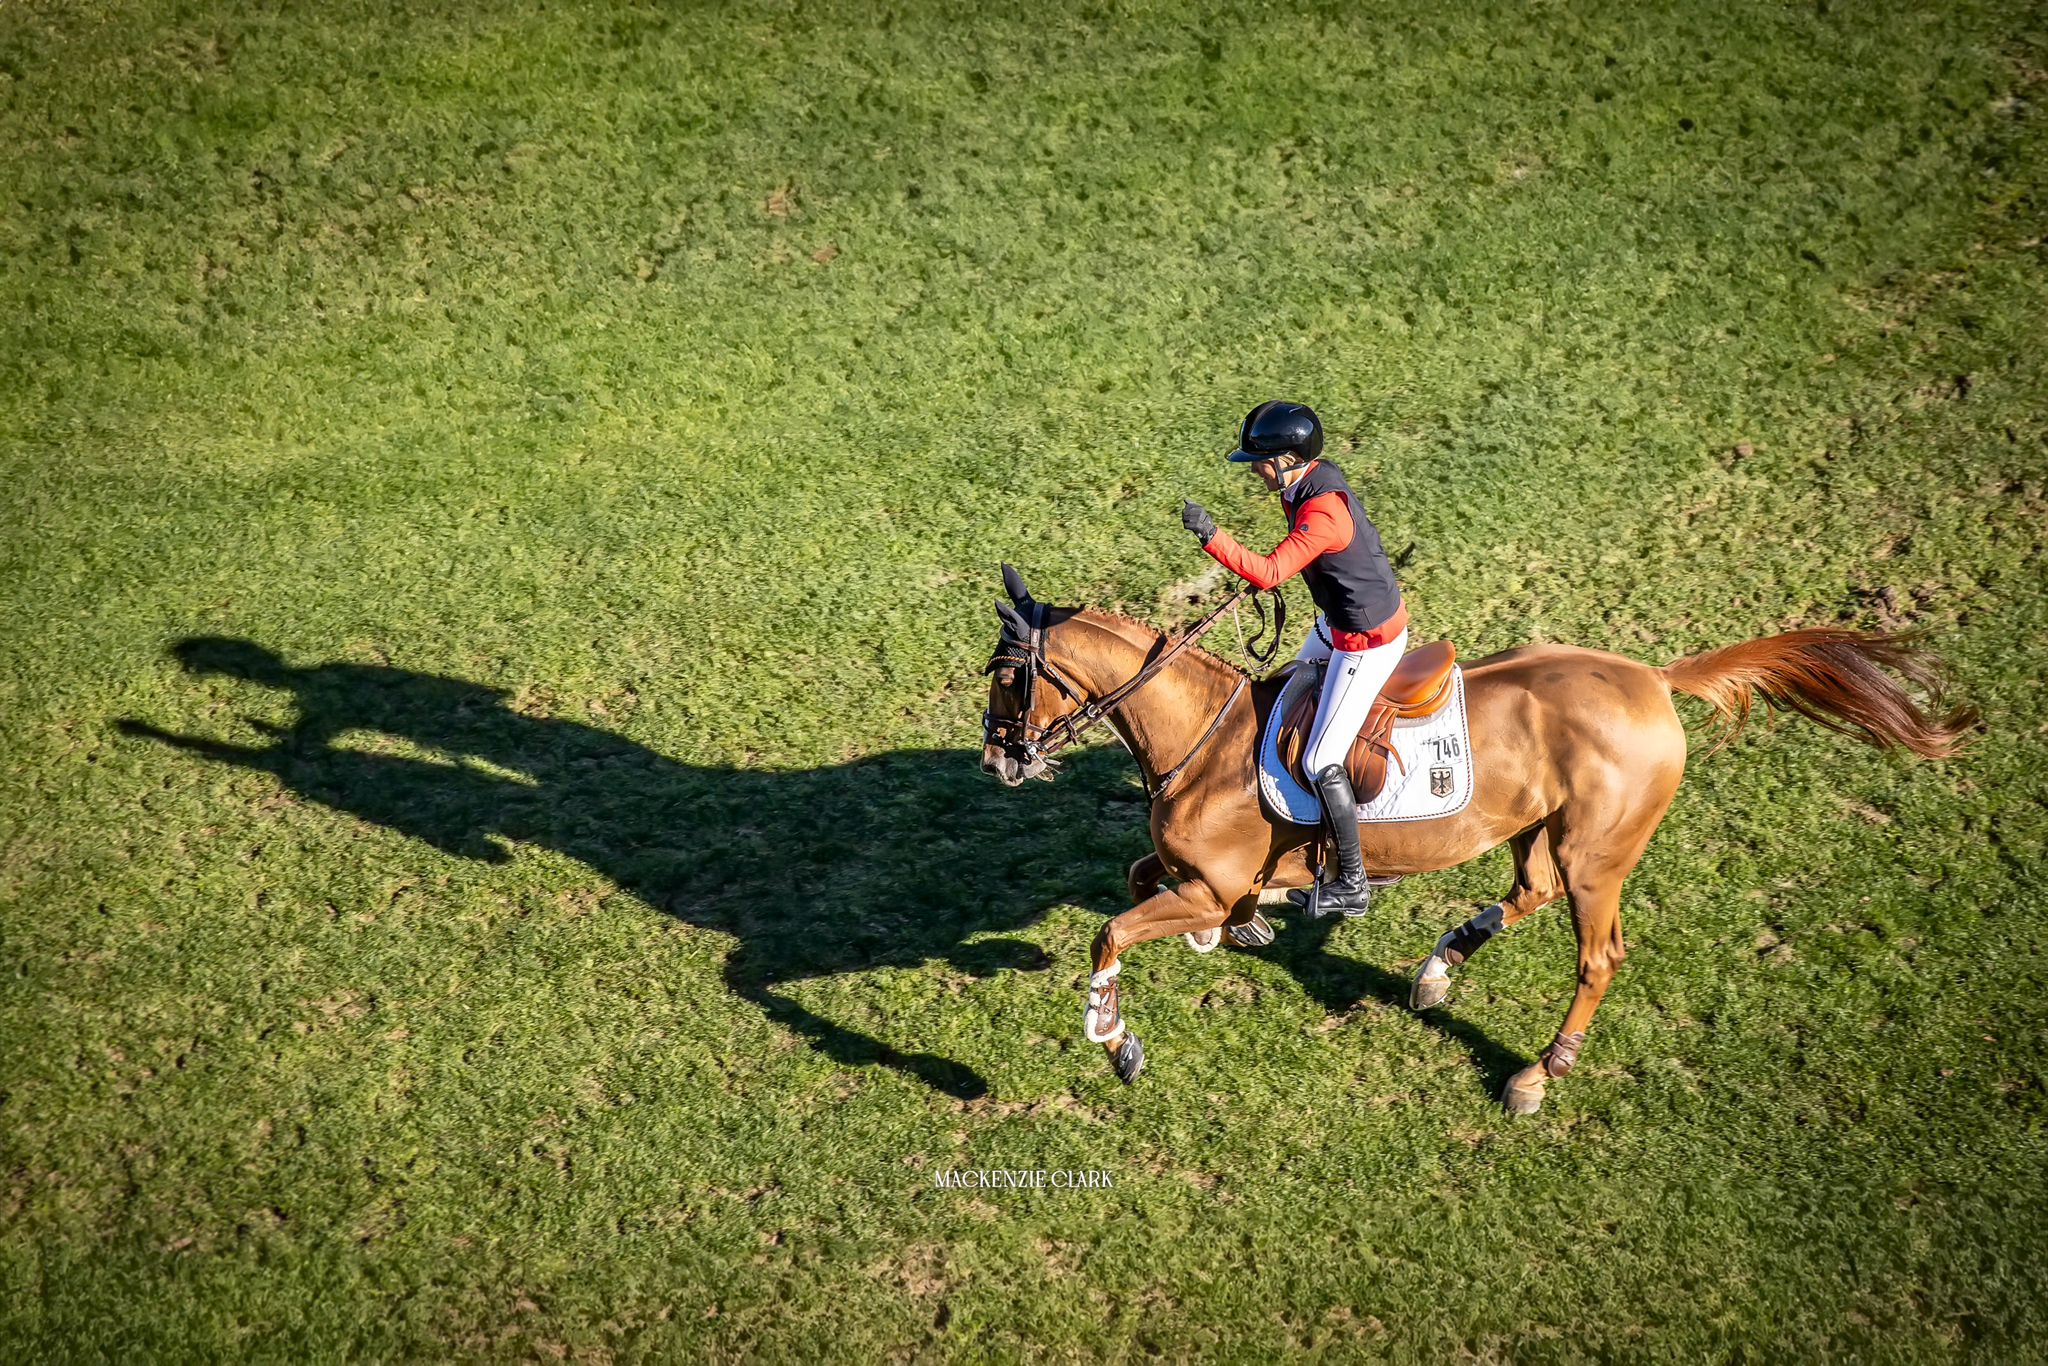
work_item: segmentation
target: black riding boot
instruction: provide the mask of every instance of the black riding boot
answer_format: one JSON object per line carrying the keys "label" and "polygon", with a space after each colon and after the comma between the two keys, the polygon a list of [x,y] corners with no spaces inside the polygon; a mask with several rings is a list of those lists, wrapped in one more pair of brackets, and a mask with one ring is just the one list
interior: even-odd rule
{"label": "black riding boot", "polygon": [[1335,867],[1326,867],[1310,898],[1309,915],[1317,918],[1338,913],[1350,917],[1363,916],[1368,910],[1370,889],[1362,858],[1354,792],[1344,767],[1331,764],[1317,773],[1315,787],[1321,802]]}

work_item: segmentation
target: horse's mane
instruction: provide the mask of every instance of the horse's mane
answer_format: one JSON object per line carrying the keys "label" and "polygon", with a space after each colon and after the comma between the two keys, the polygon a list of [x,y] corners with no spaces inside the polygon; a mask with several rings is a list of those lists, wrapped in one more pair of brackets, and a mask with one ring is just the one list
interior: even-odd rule
{"label": "horse's mane", "polygon": [[[1102,608],[1066,609],[1077,615],[1085,614],[1099,623],[1124,626],[1163,639],[1170,639],[1170,633],[1166,630],[1129,616]],[[1210,651],[1199,641],[1181,653],[1189,657],[1197,656],[1220,668],[1247,678],[1255,677],[1242,666]]]}

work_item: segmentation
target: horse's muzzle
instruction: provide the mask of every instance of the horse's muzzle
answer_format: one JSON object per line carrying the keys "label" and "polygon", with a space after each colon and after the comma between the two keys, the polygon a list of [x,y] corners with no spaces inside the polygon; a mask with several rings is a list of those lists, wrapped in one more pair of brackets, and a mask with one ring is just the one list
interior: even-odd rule
{"label": "horse's muzzle", "polygon": [[1020,763],[1009,755],[1001,746],[985,744],[981,766],[984,772],[995,777],[1006,787],[1016,787],[1040,775],[1046,768],[1044,760],[1035,758],[1026,763]]}

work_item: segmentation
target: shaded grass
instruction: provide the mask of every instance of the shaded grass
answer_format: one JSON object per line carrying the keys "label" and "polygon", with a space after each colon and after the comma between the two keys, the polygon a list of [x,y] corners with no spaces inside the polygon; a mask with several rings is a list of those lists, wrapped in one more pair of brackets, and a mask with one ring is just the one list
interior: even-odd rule
{"label": "shaded grass", "polygon": [[[1140,5],[1033,11],[499,6],[395,17],[374,6],[0,11],[0,371],[3,915],[11,972],[0,997],[7,1333],[39,1355],[1040,1352],[1923,1357],[2038,1352],[2042,1177],[2042,537],[2041,14],[2028,6],[1184,12]],[[1476,655],[1538,637],[1661,659],[1794,624],[1930,625],[1991,728],[1967,760],[1916,766],[1790,723],[1697,766],[1623,901],[1632,950],[1579,1071],[1532,1124],[1495,1113],[1500,1075],[1547,1039],[1570,991],[1570,928],[1549,913],[1478,959],[1438,1020],[1398,1007],[1404,975],[1443,927],[1505,885],[1504,855],[1393,891],[1376,919],[1323,935],[1291,923],[1264,956],[1137,952],[1127,973],[1152,1064],[1127,1092],[1075,1041],[1083,952],[1145,838],[1128,767],[1100,752],[1051,789],[985,789],[969,754],[999,557],[1048,596],[1168,616],[1167,589],[1203,568],[1173,516],[1187,494],[1247,532],[1273,513],[1215,459],[1244,408],[1273,392],[1315,401],[1404,568],[1418,624]],[[941,1166],[1107,1167],[1112,1192],[965,1194],[930,1187]],[[255,642],[312,682],[285,690],[179,667],[165,647],[198,634]],[[246,752],[194,753],[117,732],[123,718]]]}

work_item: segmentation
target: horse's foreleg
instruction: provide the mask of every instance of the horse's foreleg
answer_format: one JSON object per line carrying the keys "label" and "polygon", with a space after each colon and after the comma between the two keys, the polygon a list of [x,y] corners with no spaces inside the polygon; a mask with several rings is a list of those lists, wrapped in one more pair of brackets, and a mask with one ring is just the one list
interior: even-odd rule
{"label": "horse's foreleg", "polygon": [[1420,1011],[1440,1005],[1448,996],[1452,968],[1462,965],[1497,934],[1564,894],[1564,881],[1551,851],[1551,836],[1548,824],[1539,824],[1515,836],[1511,842],[1515,861],[1515,885],[1510,894],[1442,936],[1417,973],[1411,992],[1411,1008]]}
{"label": "horse's foreleg", "polygon": [[[1232,942],[1242,948],[1262,947],[1274,941],[1272,926],[1258,912],[1258,893],[1256,889],[1240,899],[1229,915],[1224,929],[1188,932],[1184,935],[1190,947],[1200,954],[1210,952],[1220,944],[1227,932]],[[1166,874],[1164,863],[1156,852],[1144,855],[1131,864],[1126,877],[1132,904],[1143,903],[1159,892]]]}
{"label": "horse's foreleg", "polygon": [[1121,970],[1120,954],[1136,944],[1176,934],[1219,929],[1228,918],[1235,899],[1223,900],[1203,881],[1183,882],[1170,890],[1159,891],[1104,925],[1095,942],[1084,1028],[1087,1039],[1103,1044],[1119,1077],[1127,1083],[1134,1080],[1143,1064],[1143,1047],[1122,1020],[1117,977]]}

